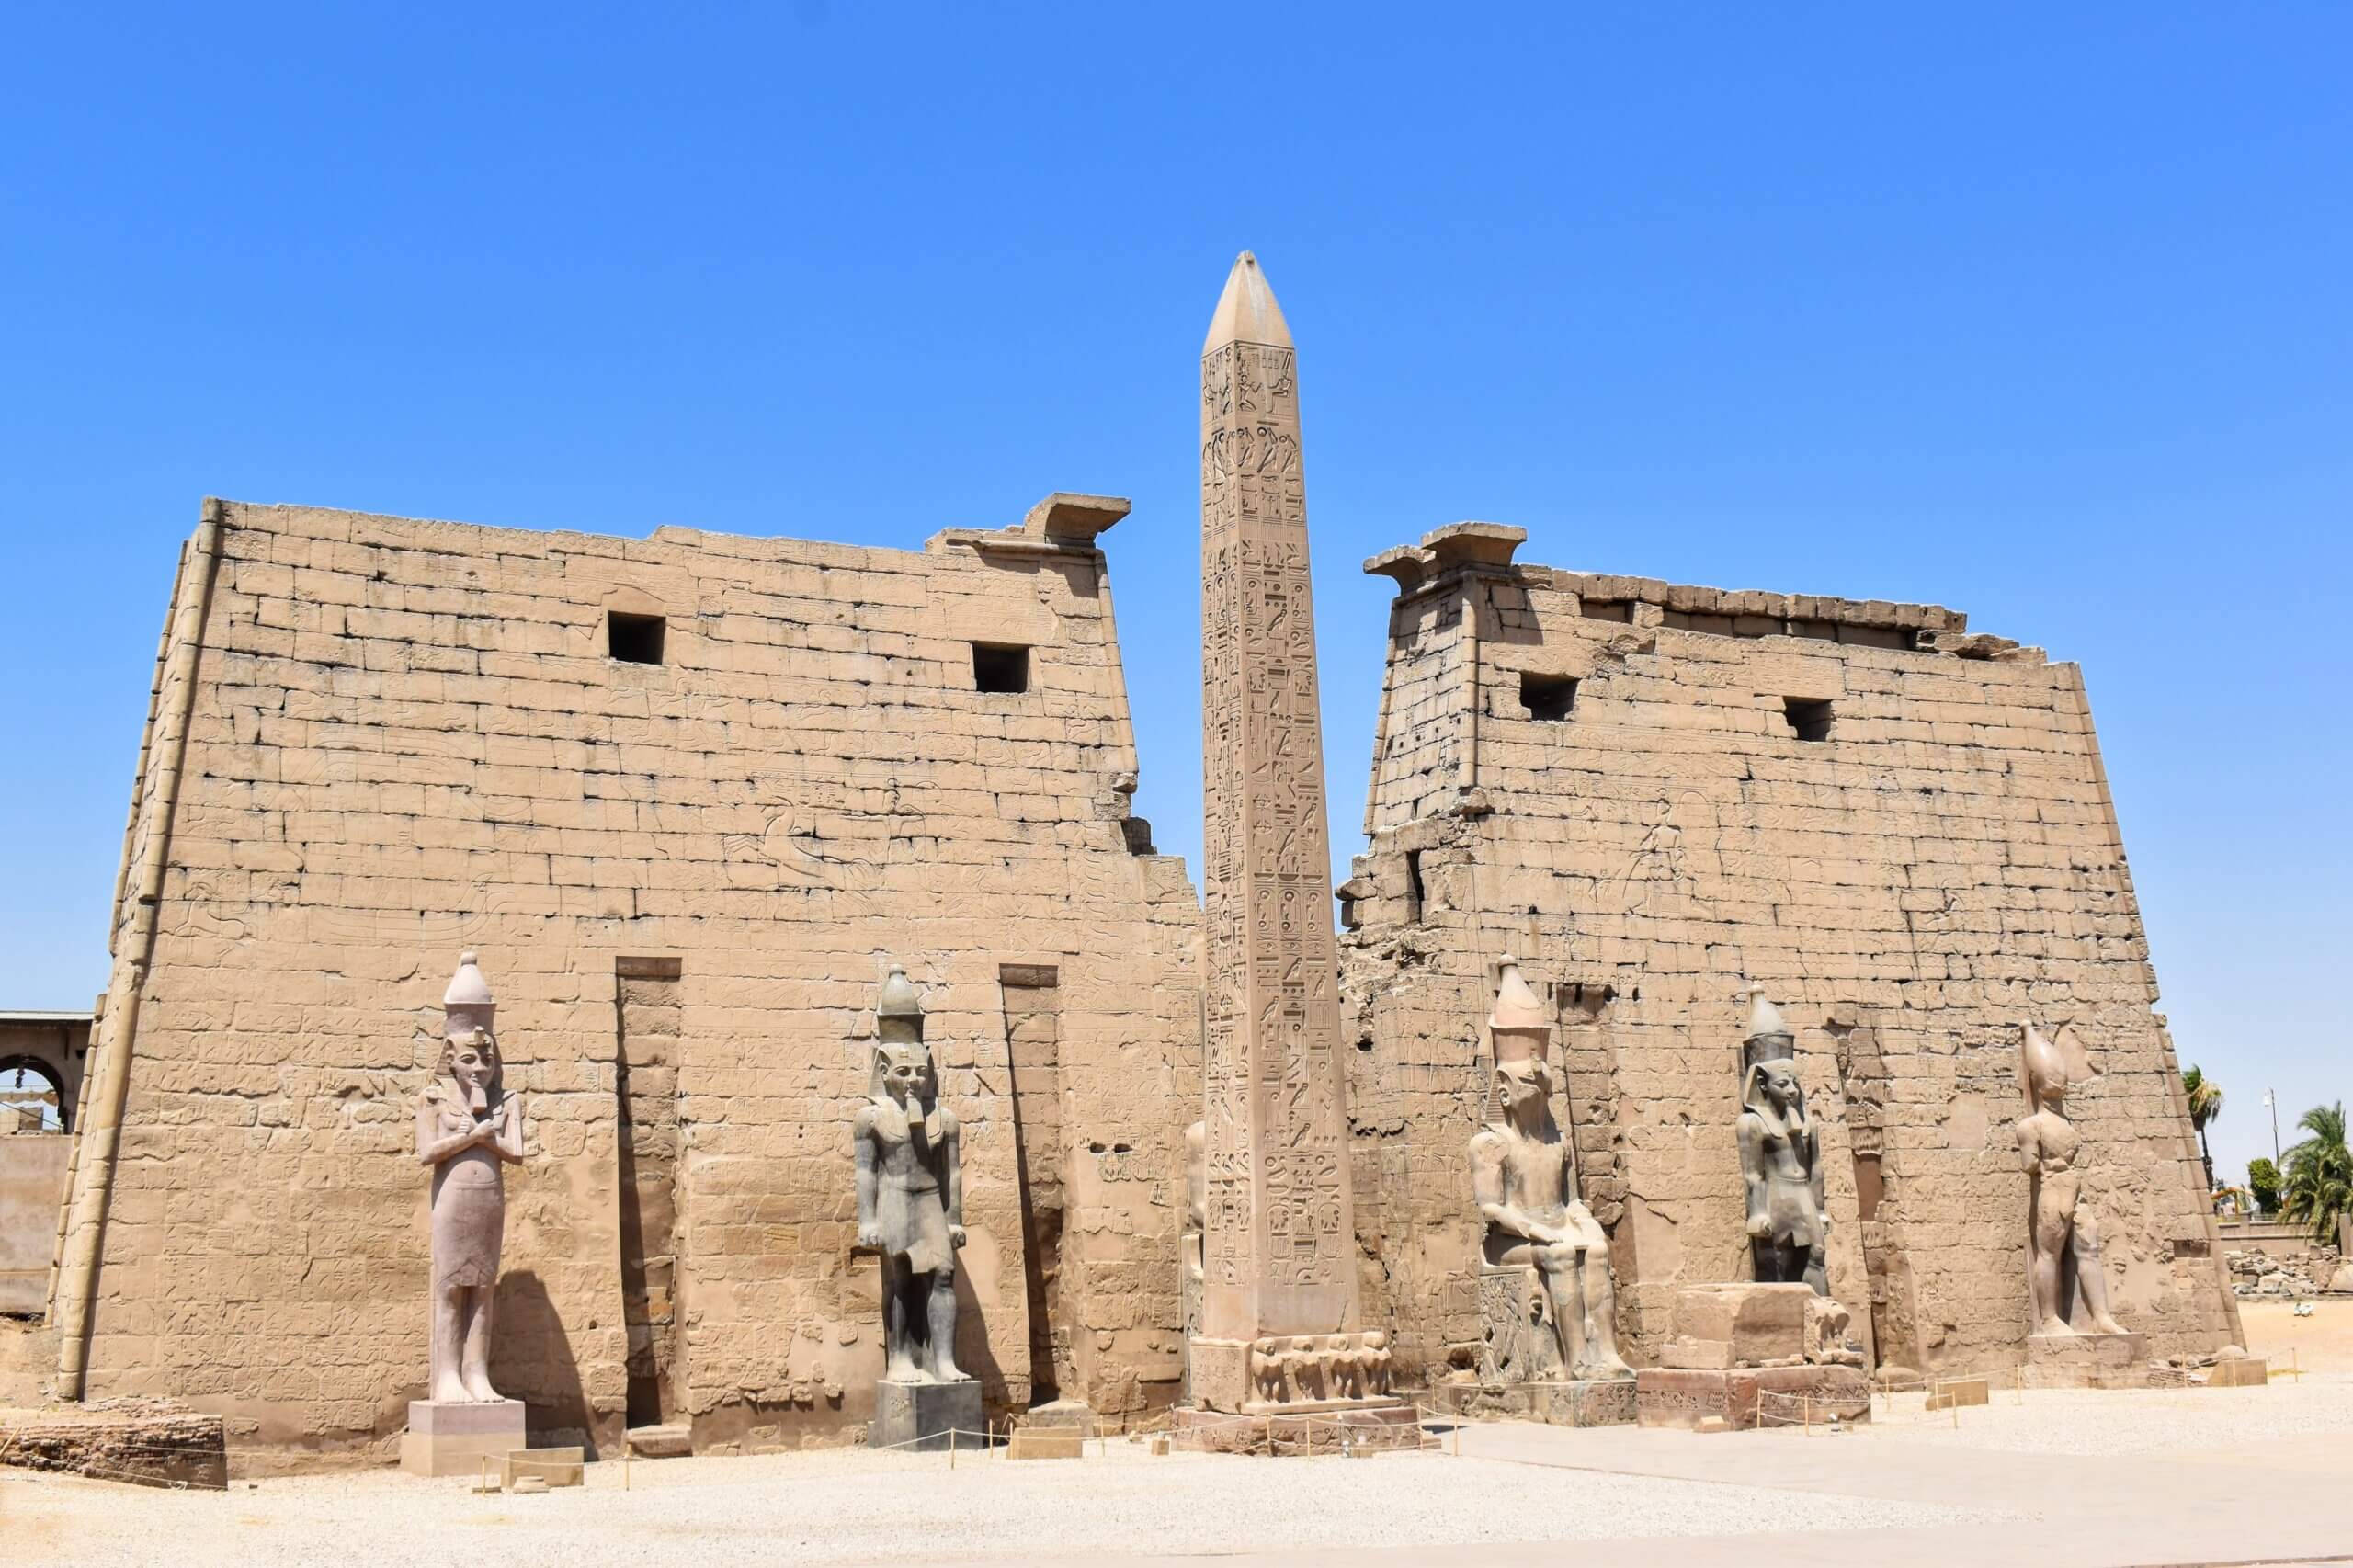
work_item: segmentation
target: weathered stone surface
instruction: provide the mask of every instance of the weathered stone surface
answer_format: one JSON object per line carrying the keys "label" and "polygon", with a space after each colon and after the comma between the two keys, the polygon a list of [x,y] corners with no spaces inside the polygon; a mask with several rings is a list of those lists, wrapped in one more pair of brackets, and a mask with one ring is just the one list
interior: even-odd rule
{"label": "weathered stone surface", "polygon": [[955,1431],[954,1446],[979,1448],[984,1444],[987,1433],[978,1381],[970,1379],[941,1382],[880,1381],[875,1386],[875,1415],[869,1428],[868,1446],[921,1451],[944,1450],[951,1446],[950,1431]]}
{"label": "weathered stone surface", "polygon": [[218,1415],[193,1414],[166,1401],[126,1400],[104,1402],[87,1409],[0,1410],[0,1463],[152,1486],[184,1486],[217,1491],[226,1486],[228,1476],[223,1422]]}
{"label": "weathered stone surface", "polygon": [[2021,1378],[2027,1386],[2041,1388],[2141,1388],[2150,1385],[2148,1336],[2137,1334],[2075,1334],[2034,1335],[2028,1337]]}
{"label": "weathered stone surface", "polygon": [[1637,1374],[1637,1424],[1643,1426],[1699,1430],[1706,1422],[1722,1421],[1729,1431],[1827,1421],[1834,1416],[1851,1424],[1870,1420],[1870,1381],[1858,1368],[1799,1366],[1715,1370],[1645,1368]]}

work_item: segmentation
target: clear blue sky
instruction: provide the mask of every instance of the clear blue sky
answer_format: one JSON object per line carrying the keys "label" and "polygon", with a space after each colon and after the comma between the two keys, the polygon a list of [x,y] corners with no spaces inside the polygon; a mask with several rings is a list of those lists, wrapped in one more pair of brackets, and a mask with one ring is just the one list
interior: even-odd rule
{"label": "clear blue sky", "polygon": [[6,488],[0,1005],[82,1006],[104,984],[103,931],[151,662],[175,553],[206,494],[638,535],[664,523],[911,547],[942,525],[1002,526],[1056,487],[1130,494],[1136,513],[1108,538],[1152,815],[1163,846],[1198,859],[1196,353],[1233,252],[1257,251],[1299,335],[1337,852],[1355,848],[1389,587],[1360,558],[1464,517],[1525,525],[1531,561],[1721,585],[1939,601],[2086,667],[2177,1044],[2227,1087],[2216,1154],[2232,1170],[2271,1144],[2259,1095],[2276,1084],[2288,1112],[2353,1093],[2345,960],[2347,535],[2353,473],[2353,12],[2343,6],[1541,7],[1506,17],[1422,7],[891,7],[802,4],[671,20],[657,7],[16,7],[0,34],[11,68],[0,115],[0,472]]}

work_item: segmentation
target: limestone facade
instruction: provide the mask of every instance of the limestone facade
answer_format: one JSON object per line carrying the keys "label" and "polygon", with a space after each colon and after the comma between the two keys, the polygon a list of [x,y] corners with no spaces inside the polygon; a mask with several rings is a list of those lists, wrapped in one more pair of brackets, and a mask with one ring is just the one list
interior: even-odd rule
{"label": "limestone facade", "polygon": [[1556,1010],[1566,1082],[1556,1111],[1574,1138],[1584,1195],[1609,1234],[1624,1348],[1638,1365],[1655,1365],[1680,1287],[1749,1278],[1736,1128],[1745,985],[1763,985],[1790,1021],[1827,1170],[1829,1282],[1876,1362],[1940,1371],[2018,1366],[2029,1330],[2025,1176],[2015,1145],[2019,1021],[2075,1022],[2102,1067],[2073,1101],[2088,1193],[2102,1215],[2116,1313],[2159,1354],[2211,1350],[2238,1338],[2141,925],[2079,672],[1932,607],[1710,589],[1513,564],[1520,530],[1468,523],[1366,562],[1397,580],[1366,821],[1370,845],[1340,892],[1359,1249],[1381,1261],[1366,1321],[1395,1332],[1401,1385],[1476,1364],[1478,1227],[1464,1196],[1458,1152],[1480,1120],[1493,1057],[1481,1035],[1497,953],[1510,951]]}
{"label": "limestone facade", "polygon": [[[1176,1396],[1182,1095],[1199,1092],[1198,907],[1184,870],[1128,812],[1137,766],[1103,555],[1095,541],[1126,503],[1057,494],[1009,530],[948,530],[914,552],[660,529],[645,540],[509,530],[304,508],[210,503],[175,589],[127,840],[109,993],[53,1310],[67,1393],[173,1396],[228,1418],[231,1445],[252,1454],[387,1457],[424,1376],[426,1214],[408,1112],[435,1060],[434,1005],[462,947],[496,975],[507,1085],[528,1102],[533,1161],[512,1171],[492,1376],[531,1407],[533,1441],[612,1446],[627,1424],[688,1423],[700,1449],[842,1439],[867,1421],[882,1356],[874,1259],[857,1256],[847,1127],[866,1092],[883,958],[896,957],[923,993],[945,1096],[963,1122],[969,1177],[959,1358],[997,1409],[1019,1409],[1047,1381],[1114,1420]],[[1023,1197],[1051,1188],[1056,1208],[1053,1258],[1028,1256]]]}

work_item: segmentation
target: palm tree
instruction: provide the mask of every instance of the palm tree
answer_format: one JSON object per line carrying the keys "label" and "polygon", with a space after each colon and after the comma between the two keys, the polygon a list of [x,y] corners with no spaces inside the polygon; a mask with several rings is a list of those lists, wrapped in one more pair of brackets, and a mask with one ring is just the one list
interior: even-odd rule
{"label": "palm tree", "polygon": [[2199,1066],[2191,1065],[2181,1075],[2188,1109],[2200,1142],[2207,1187],[2211,1191],[2213,1187],[2213,1165],[2206,1131],[2209,1123],[2219,1119],[2224,1101],[2224,1096],[2219,1085],[2205,1077]]}
{"label": "palm tree", "polygon": [[2340,1217],[2353,1211],[2353,1151],[2347,1148],[2345,1108],[2341,1100],[2332,1106],[2309,1108],[2297,1123],[2309,1136],[2286,1151],[2282,1211],[2288,1219],[2310,1223],[2314,1241],[2325,1244],[2336,1241]]}

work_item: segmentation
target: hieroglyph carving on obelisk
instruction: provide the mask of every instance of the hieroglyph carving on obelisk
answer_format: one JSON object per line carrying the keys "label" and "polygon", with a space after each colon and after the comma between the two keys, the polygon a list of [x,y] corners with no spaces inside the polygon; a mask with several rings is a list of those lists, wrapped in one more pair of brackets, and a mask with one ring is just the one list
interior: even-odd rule
{"label": "hieroglyph carving on obelisk", "polygon": [[[1206,1217],[1200,1346],[1215,1347],[1195,1358],[1197,1396],[1218,1409],[1250,1402],[1247,1348],[1275,1336],[1353,1336],[1358,1322],[1318,699],[1294,349],[1281,313],[1253,256],[1245,252],[1232,269],[1203,349],[1201,415],[1205,857],[1209,967],[1205,1059]],[[1323,1346],[1284,1345],[1282,1353],[1314,1356]]]}

